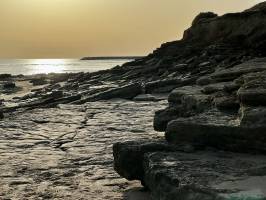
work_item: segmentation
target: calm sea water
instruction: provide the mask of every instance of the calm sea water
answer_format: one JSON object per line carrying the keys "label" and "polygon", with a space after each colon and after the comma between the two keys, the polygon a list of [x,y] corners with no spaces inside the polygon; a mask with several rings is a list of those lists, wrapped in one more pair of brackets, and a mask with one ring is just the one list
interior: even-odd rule
{"label": "calm sea water", "polygon": [[83,61],[76,59],[6,59],[4,60],[0,60],[0,75],[5,73],[15,75],[23,74],[26,75],[45,73],[66,73],[87,72],[93,72],[101,70],[109,69],[117,65],[121,65],[131,60],[120,59],[106,60],[89,60]]}

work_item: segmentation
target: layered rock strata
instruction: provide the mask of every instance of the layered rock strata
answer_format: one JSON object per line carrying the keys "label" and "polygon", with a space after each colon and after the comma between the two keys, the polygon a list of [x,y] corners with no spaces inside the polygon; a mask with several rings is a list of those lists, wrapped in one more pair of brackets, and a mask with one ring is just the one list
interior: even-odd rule
{"label": "layered rock strata", "polygon": [[[116,171],[122,176],[130,180],[140,180],[151,192],[153,199],[157,200],[229,200],[236,199],[240,200],[251,199],[262,200],[266,199],[265,171],[266,135],[266,95],[265,88],[266,73],[265,44],[266,38],[265,3],[261,3],[253,8],[240,13],[235,13],[218,16],[213,13],[202,13],[196,17],[189,29],[185,31],[183,39],[165,44],[141,61],[127,64],[128,66],[143,64],[149,58],[156,68],[163,68],[168,71],[161,74],[178,77],[183,81],[169,84],[168,107],[156,112],[154,119],[154,127],[156,131],[165,132],[165,141],[139,141],[115,144],[113,148]],[[148,92],[155,92],[161,89],[163,80],[154,83],[154,88],[148,87]],[[160,58],[160,64],[156,63],[156,58]]]}

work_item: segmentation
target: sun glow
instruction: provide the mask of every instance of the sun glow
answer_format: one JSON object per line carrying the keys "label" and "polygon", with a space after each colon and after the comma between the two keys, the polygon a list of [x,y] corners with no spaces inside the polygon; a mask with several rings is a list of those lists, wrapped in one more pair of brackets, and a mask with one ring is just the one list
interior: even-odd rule
{"label": "sun glow", "polygon": [[1,26],[0,37],[0,58],[77,58],[85,56],[117,56],[140,55],[147,55],[164,42],[180,39],[183,35],[183,31],[188,28],[196,15],[200,12],[212,11],[220,15],[230,12],[238,12],[248,8],[259,2],[259,0],[202,0],[198,1],[192,0],[123,0],[0,0],[0,22]]}
{"label": "sun glow", "polygon": [[64,64],[66,62],[62,59],[35,59],[32,63],[32,64],[47,65],[54,65],[52,64],[56,65],[60,64]]}
{"label": "sun glow", "polygon": [[36,59],[30,62],[28,67],[28,69],[29,67],[33,74],[41,74],[55,73],[63,73],[66,68],[65,64],[65,60],[61,59]]}

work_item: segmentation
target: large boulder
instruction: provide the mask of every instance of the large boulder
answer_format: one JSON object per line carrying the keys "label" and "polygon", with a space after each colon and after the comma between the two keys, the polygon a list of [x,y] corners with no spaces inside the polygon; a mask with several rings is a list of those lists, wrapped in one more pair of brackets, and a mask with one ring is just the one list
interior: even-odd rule
{"label": "large boulder", "polygon": [[144,185],[143,179],[144,181],[144,172],[142,164],[143,162],[145,152],[146,153],[160,151],[173,151],[177,148],[175,146],[167,145],[166,142],[161,141],[159,142],[151,142],[147,141],[143,142],[133,142],[117,143],[113,145],[114,167],[118,174],[125,178],[129,180],[141,180]]}
{"label": "large boulder", "polygon": [[265,169],[266,163],[266,156],[256,156],[244,154],[238,154],[226,152],[196,151],[191,151],[187,152],[188,146],[173,146],[163,142],[157,142],[153,143],[145,141],[133,142],[118,143],[114,145],[114,168],[120,175],[130,180],[139,180],[149,189],[154,200],[174,200],[178,199],[187,200],[216,200],[249,199],[264,200],[266,197],[265,189],[266,173]]}
{"label": "large boulder", "polygon": [[172,121],[172,120],[176,119],[181,116],[182,111],[182,107],[169,107],[163,110],[156,111],[155,114],[153,124],[154,128],[156,131],[160,131],[162,132],[166,130],[168,122]]}
{"label": "large boulder", "polygon": [[183,86],[185,87],[180,87],[172,91],[168,97],[169,105],[166,109],[157,111],[155,114],[154,121],[154,127],[156,131],[165,131],[168,123],[169,122],[180,117],[188,117],[204,111],[205,110],[209,108],[211,104],[211,100],[209,95],[204,94],[201,92],[202,88],[197,86]]}

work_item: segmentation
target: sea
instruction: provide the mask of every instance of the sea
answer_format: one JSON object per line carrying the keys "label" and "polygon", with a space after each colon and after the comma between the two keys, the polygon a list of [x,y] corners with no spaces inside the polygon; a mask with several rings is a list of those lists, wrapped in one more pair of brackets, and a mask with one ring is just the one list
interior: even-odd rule
{"label": "sea", "polygon": [[132,61],[132,59],[95,59],[91,60],[69,59],[0,59],[0,74],[4,74],[21,75],[19,74],[28,75],[40,74],[57,73],[66,73],[89,72],[93,72],[101,70],[109,69],[118,65],[121,65],[127,62]]}

